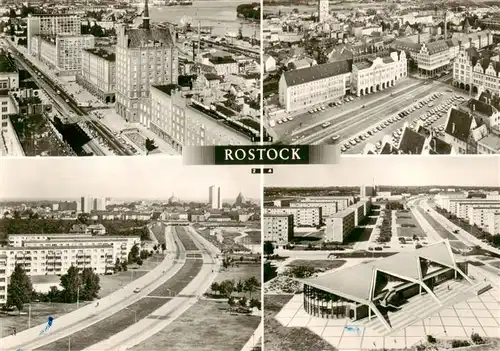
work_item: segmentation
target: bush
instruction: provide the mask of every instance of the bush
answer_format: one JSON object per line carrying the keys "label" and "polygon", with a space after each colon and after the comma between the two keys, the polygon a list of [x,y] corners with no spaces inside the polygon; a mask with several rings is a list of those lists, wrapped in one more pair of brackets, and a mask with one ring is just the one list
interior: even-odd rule
{"label": "bush", "polygon": [[468,341],[462,340],[453,340],[451,344],[452,348],[456,348],[470,346],[470,343]]}
{"label": "bush", "polygon": [[427,335],[427,342],[433,344],[434,342],[435,344],[437,340],[436,339],[436,338],[431,335]]}
{"label": "bush", "polygon": [[483,338],[477,333],[472,333],[471,335],[471,339],[474,344],[484,344],[485,342]]}

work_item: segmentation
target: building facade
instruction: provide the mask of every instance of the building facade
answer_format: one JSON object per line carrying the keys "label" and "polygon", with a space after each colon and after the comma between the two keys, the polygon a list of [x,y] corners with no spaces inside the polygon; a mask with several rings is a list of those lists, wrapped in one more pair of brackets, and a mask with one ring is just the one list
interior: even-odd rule
{"label": "building facade", "polygon": [[317,0],[318,2],[318,22],[323,23],[329,16],[329,1],[327,0]]}
{"label": "building facade", "polygon": [[325,218],[326,225],[325,234],[325,242],[335,242],[342,243],[349,235],[355,228],[357,219],[356,211],[352,208],[348,208],[344,210],[337,213],[332,216]]}
{"label": "building facade", "polygon": [[351,69],[350,64],[346,61],[338,61],[334,62],[317,65],[311,67],[284,72],[280,78],[279,85],[279,100],[280,104],[287,112],[302,109],[340,99],[346,94],[351,73]]}
{"label": "building facade", "polygon": [[220,191],[220,187],[213,185],[209,187],[209,203],[211,208],[214,209],[219,209],[222,207],[221,200]]}
{"label": "building facade", "polygon": [[396,85],[397,81],[407,77],[407,69],[408,65],[405,52],[403,50],[398,52],[392,52],[389,56],[383,57],[378,57],[372,60],[366,60],[359,62],[353,63],[352,70],[351,85],[352,83],[352,92],[358,96],[377,92]]}
{"label": "building facade", "polygon": [[277,214],[273,215],[269,214],[264,216],[264,241],[269,241],[279,246],[286,245],[293,240],[294,234],[294,216],[291,214]]}
{"label": "building facade", "polygon": [[321,207],[265,207],[264,210],[264,214],[273,215],[293,215],[294,225],[298,227],[316,227],[320,225],[322,220]]}
{"label": "building facade", "polygon": [[101,49],[84,49],[82,53],[81,71],[77,74],[76,79],[78,83],[97,96],[103,101],[107,103],[115,103],[116,72],[116,56],[114,53]]}
{"label": "building facade", "polygon": [[[492,235],[499,235],[500,233],[500,211],[496,211],[498,212],[490,213],[488,217],[487,227],[486,231]],[[1,266],[0,264],[0,268],[1,270]]]}
{"label": "building facade", "polygon": [[178,80],[178,50],[175,44],[175,35],[168,26],[150,26],[148,12],[146,4],[144,21],[140,28],[126,28],[123,24],[117,28],[116,62],[116,112],[127,121],[132,122],[148,123],[144,117],[140,118],[139,110],[142,101],[150,97],[150,85],[176,84]]}

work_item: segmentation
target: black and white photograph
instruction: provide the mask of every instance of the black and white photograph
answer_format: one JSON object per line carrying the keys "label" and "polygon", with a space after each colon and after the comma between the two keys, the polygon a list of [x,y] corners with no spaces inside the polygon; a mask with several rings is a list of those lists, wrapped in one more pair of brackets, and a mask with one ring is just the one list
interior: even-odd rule
{"label": "black and white photograph", "polygon": [[30,158],[2,159],[0,170],[0,301],[0,350],[68,350],[142,350],[146,351],[183,350],[256,350],[262,341],[261,308],[261,198],[260,177],[253,175],[248,167],[209,167],[183,166],[180,157],[94,158]]}
{"label": "black and white photograph", "polygon": [[274,351],[289,350],[416,350],[480,349],[497,351],[500,347],[500,165],[497,157],[399,157],[348,157],[336,166],[276,167],[273,175],[265,175],[263,216],[264,292],[264,350]]}
{"label": "black and white photograph", "polygon": [[242,0],[138,0],[122,2],[99,0],[95,1],[30,1],[26,2],[4,1],[0,7],[0,92],[2,124],[0,143],[0,156],[125,156],[159,154],[181,155],[184,146],[218,145],[247,145],[259,142],[261,134],[260,3]]}
{"label": "black and white photograph", "polygon": [[306,2],[286,0],[263,0],[263,71],[264,125],[274,139],[284,144],[337,144],[342,153],[370,155],[427,155],[500,154],[499,28],[499,4],[494,1],[392,1],[337,1],[319,0]]}

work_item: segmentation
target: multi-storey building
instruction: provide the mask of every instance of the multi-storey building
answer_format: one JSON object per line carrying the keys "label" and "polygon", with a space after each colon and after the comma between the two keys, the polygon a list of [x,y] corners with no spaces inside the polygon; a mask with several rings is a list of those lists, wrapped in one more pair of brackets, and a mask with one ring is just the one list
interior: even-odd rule
{"label": "multi-storey building", "polygon": [[449,45],[446,40],[433,41],[435,42],[422,43],[420,50],[416,54],[416,58],[418,66],[419,74],[432,77],[448,69],[450,64]]}
{"label": "multi-storey building", "polygon": [[245,145],[251,143],[252,136],[256,136],[258,132],[237,121],[222,117],[215,107],[206,106],[193,98],[185,98],[177,85],[160,85],[151,87],[149,98],[143,100],[140,111],[141,121],[156,134],[171,145],[175,150],[182,152],[183,146],[202,145]]}
{"label": "multi-storey building", "polygon": [[7,261],[8,257],[5,250],[2,247],[0,250],[0,305],[4,305],[6,303],[7,299],[7,294],[8,280],[7,269],[8,265]]}
{"label": "multi-storey building", "polygon": [[377,57],[374,59],[367,59],[360,62],[353,63],[352,68],[352,75],[351,80],[352,88],[352,92],[358,96],[365,95],[375,92],[380,91],[393,86],[401,79],[407,77],[407,68],[408,66],[405,51],[400,51],[398,52],[391,52],[390,55],[383,57]]}
{"label": "multi-storey building", "polygon": [[72,238],[75,238],[76,236],[82,240],[87,240],[93,237],[92,236],[91,233],[86,231],[76,235],[73,233],[46,234],[8,234],[8,240],[9,246],[16,247],[23,247],[25,241],[31,241],[46,242],[52,239],[63,240],[68,241]]}
{"label": "multi-storey building", "polygon": [[115,103],[116,71],[116,54],[103,49],[86,49],[82,51],[82,57],[81,70],[76,77],[77,82],[93,93],[106,103]]}
{"label": "multi-storey building", "polygon": [[85,196],[80,198],[80,211],[84,213],[90,213],[92,210],[93,203],[93,199],[91,197]]}
{"label": "multi-storey building", "polygon": [[76,74],[80,72],[82,68],[82,54],[84,49],[94,48],[95,44],[95,36],[88,35],[58,34],[52,36],[46,35],[32,36],[31,53],[50,67],[56,69],[59,74],[66,75]]}
{"label": "multi-storey building", "polygon": [[285,71],[281,76],[279,83],[279,101],[281,105],[287,112],[307,108],[311,106],[339,99],[345,95],[350,78],[351,72],[351,67],[347,60],[316,65],[311,67],[289,71]]}
{"label": "multi-storey building", "polygon": [[303,200],[300,201],[313,202],[317,202],[319,203],[324,202],[333,202],[337,203],[337,212],[341,211],[345,209],[354,202],[354,198],[351,196],[321,196],[317,197],[307,197]]}
{"label": "multi-storey building", "polygon": [[326,224],[325,235],[325,242],[337,242],[342,243],[347,236],[355,229],[356,218],[356,214],[354,208],[348,208],[335,214],[325,219]]}
{"label": "multi-storey building", "polygon": [[482,206],[483,207],[496,206],[500,206],[500,201],[496,200],[469,199],[457,202],[457,207],[456,217],[469,220],[472,216],[472,211],[474,207]]}
{"label": "multi-storey building", "polygon": [[[487,227],[486,231],[492,235],[499,235],[500,233],[500,211],[496,211],[498,212],[491,213],[489,214],[487,223]],[[1,268],[1,263],[0,265],[0,270]]]}
{"label": "multi-storey building", "polygon": [[316,227],[321,225],[322,219],[321,207],[265,207],[264,210],[264,214],[275,215],[279,214],[284,215],[293,215],[294,221],[294,225],[300,227]]}
{"label": "multi-storey building", "polygon": [[219,209],[222,207],[221,200],[220,191],[220,187],[213,185],[209,187],[209,203],[211,208],[214,209]]}
{"label": "multi-storey building", "polygon": [[447,120],[446,118],[444,133],[445,131],[444,141],[449,144],[459,154],[477,154],[477,143],[488,134],[488,129],[486,124],[481,119],[470,112],[466,112],[459,109],[451,108],[448,113]]}
{"label": "multi-storey building", "polygon": [[356,203],[352,204],[349,208],[353,210],[354,210],[355,217],[355,221],[354,225],[357,227],[363,221],[366,216],[367,207],[367,201],[365,200],[361,200]]}
{"label": "multi-storey building", "polygon": [[437,205],[441,208],[451,213],[455,213],[456,209],[456,202],[453,203],[453,208],[451,208],[452,205],[450,200],[454,199],[455,200],[465,199],[467,196],[467,194],[463,192],[446,192],[442,193],[438,193],[434,198]]}
{"label": "multi-storey building", "polygon": [[360,197],[363,198],[368,197],[372,197],[376,195],[375,187],[373,186],[360,186]]}
{"label": "multi-storey building", "polygon": [[495,213],[500,212],[500,200],[498,204],[484,205],[472,206],[472,209],[470,211],[469,224],[475,225],[487,231],[489,223],[488,223],[490,215]]}
{"label": "multi-storey building", "polygon": [[318,22],[322,23],[323,22],[329,17],[329,1],[327,0],[318,0]]}
{"label": "multi-storey building", "polygon": [[338,203],[332,200],[332,201],[325,202],[313,201],[304,201],[290,202],[290,207],[320,207],[321,209],[322,215],[323,217],[327,217],[337,212],[338,212]]}
{"label": "multi-storey building", "polygon": [[265,214],[264,217],[264,241],[269,241],[279,246],[287,245],[293,239],[294,235],[294,216],[291,214]]}
{"label": "multi-storey building", "polygon": [[150,85],[157,85],[176,84],[178,80],[178,50],[175,44],[175,35],[168,26],[150,26],[148,5],[146,0],[142,26],[138,28],[130,28],[120,25],[117,30],[116,61],[116,112],[129,122],[139,122],[146,125],[147,121],[145,116],[140,117],[139,110],[142,102],[150,96]]}
{"label": "multi-storey building", "polygon": [[93,210],[96,211],[105,211],[106,209],[106,198],[95,198],[93,201]]}
{"label": "multi-storey building", "polygon": [[[43,15],[29,14],[27,21],[27,46],[29,54],[33,54],[32,41],[33,37],[40,35],[54,36],[67,34],[68,35],[81,35],[81,20],[79,16],[75,14],[61,14]],[[35,50],[40,50],[36,46]]]}

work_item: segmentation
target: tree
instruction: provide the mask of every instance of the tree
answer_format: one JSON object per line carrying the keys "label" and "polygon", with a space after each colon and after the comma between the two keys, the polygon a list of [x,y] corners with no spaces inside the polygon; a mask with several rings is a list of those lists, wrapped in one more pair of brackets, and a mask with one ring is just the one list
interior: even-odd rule
{"label": "tree", "polygon": [[220,288],[218,283],[217,282],[213,282],[210,287],[211,291],[215,293],[215,295],[217,295],[219,291]]}
{"label": "tree", "polygon": [[29,277],[24,270],[21,265],[17,264],[10,278],[10,282],[7,288],[7,307],[15,306],[19,312],[23,310],[23,305],[30,302],[33,294],[33,289],[31,281]]}
{"label": "tree", "polygon": [[273,255],[274,251],[274,246],[272,242],[268,241],[265,241],[267,242],[264,242],[264,248],[263,246],[264,254],[267,256]]}
{"label": "tree", "polygon": [[237,292],[242,292],[244,289],[244,285],[240,279],[236,285],[235,290]]}
{"label": "tree", "polygon": [[235,298],[233,296],[229,296],[228,298],[228,302],[229,306],[231,306],[232,307],[235,303]]}
{"label": "tree", "polygon": [[227,298],[231,297],[232,294],[234,290],[234,282],[230,280],[226,280],[219,284],[219,290],[222,295]]}
{"label": "tree", "polygon": [[151,139],[147,138],[145,142],[145,147],[148,152],[148,153],[158,148],[158,147],[155,143],[153,139]]}
{"label": "tree", "polygon": [[164,243],[162,243],[161,246],[162,251],[165,251],[166,249],[166,244]]}
{"label": "tree", "polygon": [[80,213],[79,215],[78,213],[77,221],[83,224],[89,224],[90,222],[90,214],[88,213]]}
{"label": "tree", "polygon": [[65,275],[61,276],[60,281],[63,288],[63,292],[62,294],[64,302],[68,303],[72,303],[77,301],[78,294],[80,289],[82,285],[82,280],[78,272],[78,268],[74,266],[71,266]]}
{"label": "tree", "polygon": [[254,292],[260,284],[259,284],[258,280],[254,277],[249,277],[245,282],[244,286],[245,291],[249,292],[250,296],[250,300],[252,296],[252,292]]}
{"label": "tree", "polygon": [[128,257],[128,261],[131,263],[135,263],[139,257],[139,248],[137,244],[134,244],[129,253]]}
{"label": "tree", "polygon": [[148,258],[149,256],[149,252],[146,250],[142,250],[140,253],[140,258],[143,259],[143,260]]}
{"label": "tree", "polygon": [[239,304],[244,307],[248,306],[247,305],[247,301],[246,297],[242,297],[239,301]]}
{"label": "tree", "polygon": [[116,274],[116,272],[120,272],[122,270],[122,266],[119,258],[117,258],[115,262],[114,270]]}
{"label": "tree", "polygon": [[143,259],[139,257],[138,259],[137,257],[136,263],[140,266],[142,266],[143,262]]}
{"label": "tree", "polygon": [[252,308],[256,307],[257,308],[260,310],[261,308],[261,302],[257,299],[253,298],[255,299],[251,299],[249,303],[249,307]]}
{"label": "tree", "polygon": [[83,285],[83,290],[81,293],[82,299],[90,301],[98,297],[98,293],[100,289],[100,279],[98,275],[93,272],[92,268],[85,268],[82,272],[81,277]]}
{"label": "tree", "polygon": [[123,271],[127,271],[128,269],[128,262],[127,260],[123,260],[125,261],[121,262],[121,268]]}

